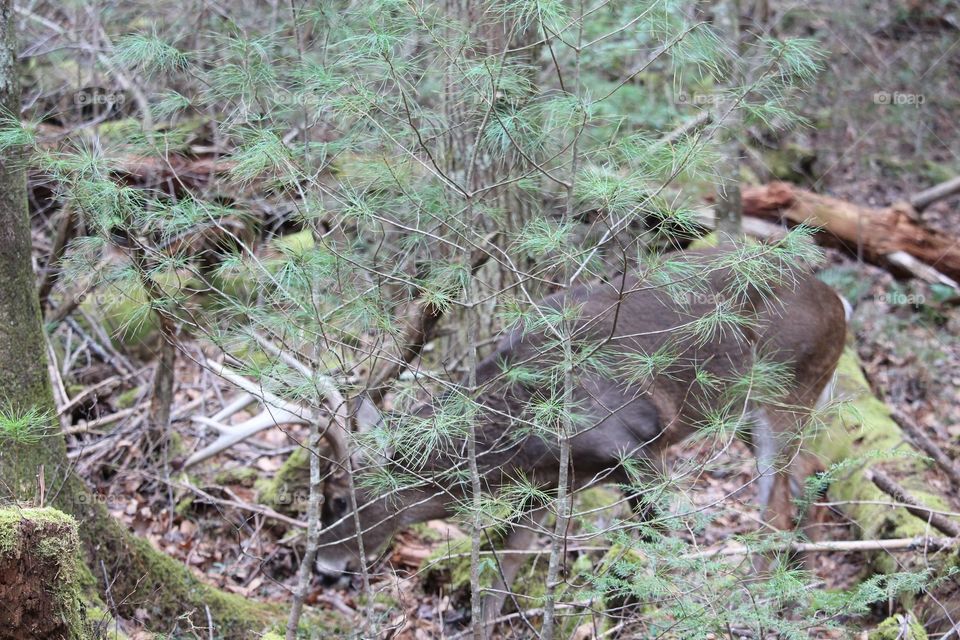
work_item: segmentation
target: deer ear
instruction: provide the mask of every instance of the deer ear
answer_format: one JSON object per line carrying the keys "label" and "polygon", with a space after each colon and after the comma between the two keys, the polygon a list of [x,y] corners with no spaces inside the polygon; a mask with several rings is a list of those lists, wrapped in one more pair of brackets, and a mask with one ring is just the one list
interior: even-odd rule
{"label": "deer ear", "polygon": [[351,413],[355,430],[360,433],[365,433],[370,431],[383,421],[383,416],[371,399],[365,393],[354,399]]}

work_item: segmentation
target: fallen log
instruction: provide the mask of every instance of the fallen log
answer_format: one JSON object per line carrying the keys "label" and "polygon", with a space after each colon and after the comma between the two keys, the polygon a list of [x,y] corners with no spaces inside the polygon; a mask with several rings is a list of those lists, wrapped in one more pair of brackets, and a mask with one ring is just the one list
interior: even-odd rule
{"label": "fallen log", "polygon": [[[916,441],[898,425],[898,415],[873,394],[853,350],[848,348],[838,366],[835,396],[851,405],[852,411],[844,411],[820,430],[808,447],[827,466],[828,494],[831,506],[840,510],[854,525],[856,538],[860,540],[923,538],[931,534],[931,527],[947,530],[954,541],[959,528],[953,516],[955,510],[946,496],[939,493],[927,477],[931,461],[914,446]],[[929,547],[919,550],[913,555],[893,556],[888,548],[866,553],[866,571],[883,574],[909,570],[932,570],[932,575],[941,576],[923,593],[903,594],[901,603],[906,610],[912,608],[928,632],[945,632],[960,616],[960,583],[949,575],[957,557],[956,547],[947,544],[939,549]]]}
{"label": "fallen log", "polygon": [[953,538],[960,538],[960,526],[943,514],[935,512],[927,508],[918,500],[911,495],[898,483],[880,469],[867,470],[865,476],[881,490],[892,498],[910,513],[941,532],[946,534]]}
{"label": "fallen log", "polygon": [[960,239],[934,230],[923,224],[913,206],[906,202],[898,202],[883,208],[866,207],[829,196],[814,193],[783,182],[773,182],[766,185],[746,187],[742,191],[743,215],[776,220],[790,224],[806,223],[820,228],[822,232],[852,251],[862,254],[871,261],[886,265],[890,262],[888,256],[902,251],[955,281],[960,279]]}
{"label": "fallen log", "polygon": [[[906,538],[929,535],[926,515],[919,517],[912,515],[904,508],[904,504],[893,499],[867,478],[879,475],[896,477],[915,502],[911,508],[924,514],[953,511],[948,499],[934,491],[925,477],[929,467],[929,459],[916,449],[894,419],[888,406],[873,394],[853,350],[848,348],[841,359],[836,376],[836,397],[849,405],[849,410],[840,410],[841,415],[826,424],[809,444],[809,449],[830,469],[827,473],[829,484],[828,494],[832,505],[839,509],[855,526],[857,539]],[[876,554],[870,558],[873,569],[883,574],[898,569],[889,555]]]}

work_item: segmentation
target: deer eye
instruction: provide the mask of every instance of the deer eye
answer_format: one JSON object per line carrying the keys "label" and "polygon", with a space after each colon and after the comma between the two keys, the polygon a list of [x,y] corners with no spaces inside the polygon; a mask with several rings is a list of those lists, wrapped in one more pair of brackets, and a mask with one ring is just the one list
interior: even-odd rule
{"label": "deer eye", "polygon": [[341,497],[334,497],[331,504],[333,510],[337,513],[341,513],[345,511],[347,506],[346,498]]}

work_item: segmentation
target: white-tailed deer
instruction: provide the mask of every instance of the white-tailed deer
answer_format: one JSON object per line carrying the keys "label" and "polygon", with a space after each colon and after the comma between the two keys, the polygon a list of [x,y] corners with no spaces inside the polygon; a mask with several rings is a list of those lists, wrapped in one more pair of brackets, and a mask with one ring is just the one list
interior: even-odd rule
{"label": "white-tailed deer", "polygon": [[[659,468],[665,449],[725,415],[752,425],[752,440],[757,459],[759,493],[767,521],[782,530],[794,526],[791,473],[798,473],[800,431],[832,377],[843,347],[846,329],[844,305],[838,295],[807,272],[788,268],[778,261],[775,250],[748,269],[728,251],[712,250],[690,254],[672,264],[673,283],[634,277],[617,278],[614,282],[578,287],[546,298],[539,304],[543,316],[566,317],[566,325],[546,319],[538,325],[518,328],[504,337],[495,352],[478,364],[475,413],[472,418],[476,431],[478,462],[485,490],[494,492],[521,476],[545,488],[557,489],[559,470],[559,441],[555,430],[539,428],[532,407],[555,393],[550,378],[563,362],[574,362],[576,384],[569,405],[575,408],[574,432],[570,436],[570,490],[597,482],[631,484],[625,461],[638,461],[652,469]],[[384,496],[359,488],[357,498],[358,512],[353,512],[346,479],[348,443],[344,433],[329,432],[333,452],[333,465],[325,484],[318,568],[329,577],[355,569],[359,560],[356,521],[361,529],[365,553],[377,553],[396,531],[413,523],[449,517],[469,494],[465,448],[456,442],[431,448],[415,466],[422,483]],[[408,476],[412,458],[390,451],[364,459],[354,454],[352,469],[387,465]],[[513,580],[522,554],[511,554],[501,559],[501,590],[484,606],[494,614],[502,603],[502,588]],[[514,527],[505,544],[512,549],[527,549],[535,536],[529,527]],[[418,419],[429,419],[437,409],[428,404],[415,411]],[[557,332],[573,342],[565,357]],[[768,288],[756,286],[755,279],[769,281],[779,279]],[[761,379],[765,374],[777,379],[772,384]],[[602,361],[602,365],[584,366],[586,361]]]}

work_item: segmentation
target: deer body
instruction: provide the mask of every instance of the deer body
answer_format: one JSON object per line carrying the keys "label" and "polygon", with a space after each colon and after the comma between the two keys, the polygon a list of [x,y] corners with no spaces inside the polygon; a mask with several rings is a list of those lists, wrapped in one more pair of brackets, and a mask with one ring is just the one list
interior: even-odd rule
{"label": "deer body", "polygon": [[[671,342],[673,336],[717,308],[708,294],[680,304],[661,290],[627,278],[622,284],[581,286],[544,299],[543,308],[575,307],[579,310],[569,332],[583,348],[611,354],[611,372],[585,370],[576,380],[571,404],[577,415],[569,441],[571,490],[600,482],[629,483],[623,460],[630,457],[653,469],[659,468],[666,448],[696,432],[730,397],[723,385],[708,382],[735,380],[747,374],[760,353],[789,371],[792,380],[785,396],[770,404],[746,394],[742,406],[736,400],[731,408],[750,417],[760,479],[760,497],[767,519],[781,529],[792,527],[791,472],[784,463],[797,455],[795,436],[831,378],[844,345],[846,326],[842,302],[832,290],[808,274],[799,274],[768,296],[750,293],[739,304],[755,314],[756,322],[738,332],[724,331],[706,340],[691,337]],[[535,372],[557,363],[561,351],[547,330],[525,332],[520,328],[503,337],[495,352],[478,364],[479,411],[475,418],[478,463],[485,488],[493,492],[521,476],[544,488],[556,489],[559,475],[559,438],[531,427],[530,402],[549,394],[542,384],[507,383],[505,372],[521,367]],[[358,495],[359,517],[366,553],[375,552],[399,529],[413,523],[450,516],[468,494],[469,482],[427,482],[421,487],[387,497]],[[322,571],[340,573],[357,561],[355,517],[342,497],[344,487],[333,478],[327,482],[319,562]],[[624,375],[633,355],[655,353],[669,347],[672,362],[648,378]],[[432,454],[422,470],[424,476],[466,465],[464,449],[455,447]],[[534,537],[529,528],[518,527],[510,536],[508,547],[524,547]],[[708,274],[707,294],[723,290],[730,276],[722,272]],[[502,583],[508,586],[519,564],[502,560]],[[426,405],[417,411],[422,419],[430,416],[434,409]],[[492,612],[498,610],[503,596],[493,598]]]}

